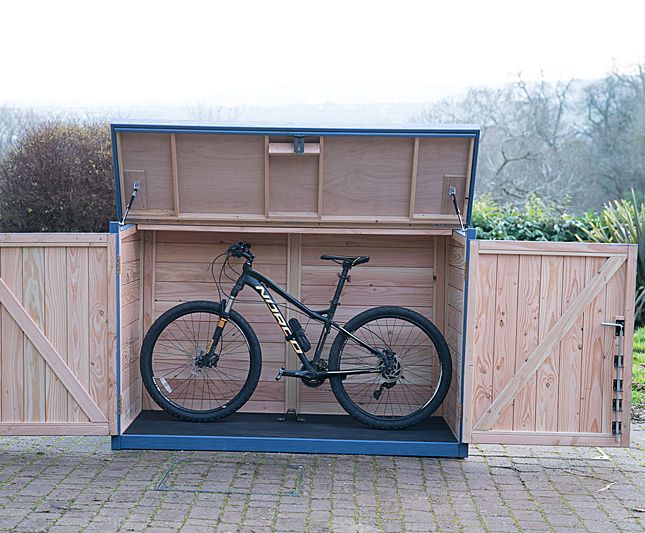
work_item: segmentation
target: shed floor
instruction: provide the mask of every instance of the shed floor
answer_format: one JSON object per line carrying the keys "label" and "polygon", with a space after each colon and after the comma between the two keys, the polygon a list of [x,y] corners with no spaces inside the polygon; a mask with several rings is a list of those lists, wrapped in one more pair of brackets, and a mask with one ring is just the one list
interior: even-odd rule
{"label": "shed floor", "polygon": [[192,423],[179,420],[162,411],[143,410],[122,435],[113,439],[114,448],[195,449],[316,453],[328,453],[392,455],[423,455],[464,456],[468,449],[460,444],[442,417],[431,417],[421,424],[409,429],[392,431],[376,430],[363,425],[346,415],[302,415],[305,420],[299,423],[291,417],[286,421],[278,421],[279,413],[237,413],[220,422],[210,423]]}
{"label": "shed floor", "polygon": [[345,415],[301,415],[305,422],[296,422],[290,414],[287,421],[278,421],[279,414],[267,413],[237,413],[221,421],[212,423],[196,423],[181,421],[163,411],[155,410],[142,411],[124,433],[127,434],[206,436],[270,437],[277,438],[308,438],[338,440],[376,440],[456,442],[456,438],[442,417],[431,417],[421,424],[405,430],[387,431],[372,429]]}

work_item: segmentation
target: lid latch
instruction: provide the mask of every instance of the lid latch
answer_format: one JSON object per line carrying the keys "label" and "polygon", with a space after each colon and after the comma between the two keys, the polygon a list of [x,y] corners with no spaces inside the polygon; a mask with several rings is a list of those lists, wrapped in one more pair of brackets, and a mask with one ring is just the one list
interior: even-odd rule
{"label": "lid latch", "polygon": [[305,139],[304,135],[295,135],[294,138],[293,143],[294,149],[294,153],[299,156],[303,154],[304,154],[305,148]]}

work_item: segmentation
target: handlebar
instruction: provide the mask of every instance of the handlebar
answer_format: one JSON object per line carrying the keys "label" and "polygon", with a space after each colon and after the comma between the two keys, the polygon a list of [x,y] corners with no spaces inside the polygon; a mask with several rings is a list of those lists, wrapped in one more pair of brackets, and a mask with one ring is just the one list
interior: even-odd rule
{"label": "handlebar", "polygon": [[245,258],[250,261],[254,261],[255,255],[250,252],[251,244],[246,242],[240,241],[230,246],[227,250],[227,253],[231,254],[234,257],[241,258]]}

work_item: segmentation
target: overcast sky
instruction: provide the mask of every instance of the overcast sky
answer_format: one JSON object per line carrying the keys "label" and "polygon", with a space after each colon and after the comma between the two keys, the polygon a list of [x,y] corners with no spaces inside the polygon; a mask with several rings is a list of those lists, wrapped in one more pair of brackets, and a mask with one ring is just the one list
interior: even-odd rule
{"label": "overcast sky", "polygon": [[477,85],[498,85],[515,78],[520,71],[527,80],[539,77],[542,71],[547,79],[600,77],[616,65],[622,69],[645,59],[645,0],[601,2],[569,0],[479,1],[452,0],[416,2],[310,1],[148,1],[132,0],[35,2],[18,0],[0,3],[0,43],[2,54],[0,77],[0,105],[96,106],[101,105],[184,105],[193,101],[213,105],[262,105],[333,102],[338,103],[424,102]]}

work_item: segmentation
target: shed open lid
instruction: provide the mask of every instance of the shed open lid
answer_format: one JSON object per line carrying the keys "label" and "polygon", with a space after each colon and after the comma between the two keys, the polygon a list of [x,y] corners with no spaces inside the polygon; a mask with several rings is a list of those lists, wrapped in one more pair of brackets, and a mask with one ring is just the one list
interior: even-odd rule
{"label": "shed open lid", "polygon": [[458,205],[465,217],[469,214],[473,188],[479,128],[471,125],[352,127],[186,123],[121,122],[112,124],[119,213],[123,213],[135,183],[139,183],[140,189],[128,217],[128,222],[141,223],[231,225],[362,227],[459,228],[450,192],[456,192]]}

